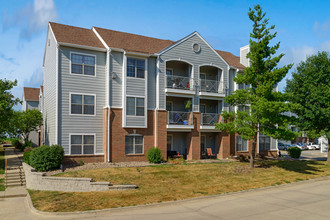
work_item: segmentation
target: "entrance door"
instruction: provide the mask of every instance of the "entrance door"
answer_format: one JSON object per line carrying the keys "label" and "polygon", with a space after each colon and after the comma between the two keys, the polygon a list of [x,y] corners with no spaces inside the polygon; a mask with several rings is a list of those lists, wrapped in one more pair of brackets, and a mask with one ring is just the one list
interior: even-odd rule
{"label": "entrance door", "polygon": [[206,74],[204,73],[200,73],[201,86],[201,90],[204,91],[206,91],[206,80],[205,82],[206,78]]}

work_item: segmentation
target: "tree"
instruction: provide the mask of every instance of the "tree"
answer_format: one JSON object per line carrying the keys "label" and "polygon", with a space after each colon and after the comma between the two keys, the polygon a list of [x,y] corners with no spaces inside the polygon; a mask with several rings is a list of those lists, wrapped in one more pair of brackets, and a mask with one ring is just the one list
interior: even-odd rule
{"label": "tree", "polygon": [[0,79],[0,137],[4,137],[7,133],[10,125],[10,120],[13,115],[13,108],[16,104],[20,103],[20,100],[10,93],[10,91],[13,87],[17,85],[17,81],[12,81],[4,79]]}
{"label": "tree", "polygon": [[263,13],[262,9],[258,4],[252,10],[250,7],[248,15],[253,24],[253,29],[250,35],[250,51],[247,55],[250,61],[250,66],[245,69],[243,74],[237,74],[234,80],[237,84],[245,84],[247,88],[234,91],[231,95],[226,96],[225,100],[229,105],[243,107],[248,110],[244,111],[230,112],[223,112],[222,116],[226,123],[220,123],[216,125],[217,129],[233,134],[236,133],[240,134],[243,139],[252,141],[252,150],[250,154],[250,167],[254,168],[254,159],[258,132],[272,137],[278,139],[292,139],[297,135],[288,127],[292,118],[284,113],[297,106],[291,103],[286,103],[284,95],[274,89],[277,85],[285,76],[292,66],[291,64],[278,69],[277,65],[284,54],[274,56],[280,45],[280,43],[271,46],[270,41],[276,37],[277,33],[271,33],[275,26],[268,27],[268,19],[265,18],[266,13]]}
{"label": "tree", "polygon": [[[325,52],[319,52],[315,55],[308,57],[306,61],[300,63],[292,75],[292,79],[288,80],[285,90],[288,94],[290,102],[299,104],[301,107],[296,109],[294,113],[298,114],[297,126],[303,131],[307,132],[308,136],[314,138],[322,136],[327,136],[329,145],[330,133],[330,57],[329,53]],[[328,148],[328,164],[330,161],[330,148]]]}
{"label": "tree", "polygon": [[27,110],[22,112],[16,111],[13,118],[12,127],[11,131],[15,136],[20,135],[22,136],[25,143],[28,141],[30,132],[38,130],[40,125],[42,125],[42,121],[43,121],[41,112],[37,110],[33,109],[34,110]]}

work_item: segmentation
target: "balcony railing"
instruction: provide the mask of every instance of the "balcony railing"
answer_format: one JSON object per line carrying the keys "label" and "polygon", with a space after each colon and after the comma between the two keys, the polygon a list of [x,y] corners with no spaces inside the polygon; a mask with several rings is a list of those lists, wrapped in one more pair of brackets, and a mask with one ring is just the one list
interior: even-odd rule
{"label": "balcony railing", "polygon": [[192,79],[189,77],[180,76],[172,75],[167,75],[166,77],[167,81],[166,86],[168,88],[178,89],[189,90],[192,88]]}
{"label": "balcony railing", "polygon": [[220,123],[220,114],[216,113],[202,113],[201,116],[201,125],[208,126],[215,126],[215,123]]}
{"label": "balcony railing", "polygon": [[167,124],[170,125],[193,125],[193,116],[192,112],[184,112],[172,111],[168,111],[167,114]]}
{"label": "balcony railing", "polygon": [[211,80],[201,79],[200,82],[200,90],[203,92],[222,93],[223,91],[222,81]]}

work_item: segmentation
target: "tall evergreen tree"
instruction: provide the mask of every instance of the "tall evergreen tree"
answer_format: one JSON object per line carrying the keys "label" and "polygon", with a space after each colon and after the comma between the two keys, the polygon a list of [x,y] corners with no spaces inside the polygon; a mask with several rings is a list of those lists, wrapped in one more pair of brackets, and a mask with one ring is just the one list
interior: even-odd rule
{"label": "tall evergreen tree", "polygon": [[[328,138],[328,142],[330,145],[330,77],[330,54],[326,52],[318,52],[318,54],[313,56],[308,57],[306,61],[300,63],[292,75],[292,79],[287,80],[286,92],[288,93],[290,102],[299,104],[302,106],[294,111],[298,116],[297,125],[300,129],[306,132],[309,137],[314,138],[325,136]],[[330,148],[328,148],[328,164],[330,161]]]}
{"label": "tall evergreen tree", "polygon": [[232,134],[236,133],[240,134],[243,139],[252,141],[252,147],[250,155],[250,167],[253,168],[257,141],[257,136],[258,132],[272,137],[278,139],[284,139],[288,140],[294,138],[296,134],[289,128],[291,117],[283,113],[293,110],[297,105],[290,103],[286,103],[284,95],[275,89],[278,83],[285,77],[292,65],[288,65],[280,68],[276,67],[284,54],[274,56],[280,45],[279,42],[272,46],[270,45],[270,41],[276,37],[277,33],[271,33],[275,26],[268,27],[268,19],[265,18],[265,14],[259,4],[252,9],[250,7],[248,15],[253,24],[253,28],[250,34],[250,52],[246,55],[250,62],[250,66],[245,69],[243,74],[237,74],[233,80],[238,84],[250,85],[242,89],[236,90],[225,98],[225,101],[232,106],[245,106],[246,111],[228,112],[223,112],[222,116],[226,122],[215,125],[217,129],[228,132]]}

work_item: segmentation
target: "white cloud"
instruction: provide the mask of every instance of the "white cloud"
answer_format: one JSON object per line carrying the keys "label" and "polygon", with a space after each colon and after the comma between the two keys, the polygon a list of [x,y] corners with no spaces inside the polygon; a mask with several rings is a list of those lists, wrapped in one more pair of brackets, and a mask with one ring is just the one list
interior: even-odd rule
{"label": "white cloud", "polygon": [[11,16],[7,16],[5,12],[3,16],[3,20],[2,24],[5,31],[12,28],[20,28],[20,39],[31,39],[32,36],[38,33],[47,27],[48,22],[51,21],[56,20],[57,16],[56,8],[53,0],[34,0],[33,5],[28,4],[23,8],[18,11]]}
{"label": "white cloud", "polygon": [[41,67],[40,67],[36,69],[28,79],[25,79],[23,85],[26,87],[34,87],[39,88],[43,81],[43,71]]}
{"label": "white cloud", "polygon": [[320,38],[329,36],[330,28],[330,20],[325,21],[324,23],[320,23],[317,21],[314,23],[313,28],[314,33],[316,33]]}

